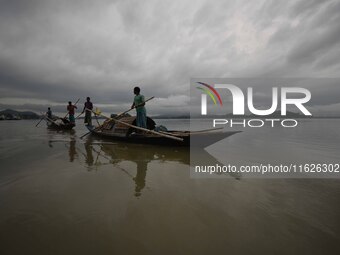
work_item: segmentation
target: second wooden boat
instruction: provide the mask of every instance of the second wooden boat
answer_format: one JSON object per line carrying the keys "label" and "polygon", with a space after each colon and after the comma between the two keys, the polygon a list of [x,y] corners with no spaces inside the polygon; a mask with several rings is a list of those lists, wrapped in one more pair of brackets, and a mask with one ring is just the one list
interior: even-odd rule
{"label": "second wooden boat", "polygon": [[66,119],[61,119],[61,118],[53,120],[46,117],[45,119],[46,119],[47,126],[49,129],[58,130],[69,130],[73,129],[74,126],[75,128],[75,124],[71,123]]}

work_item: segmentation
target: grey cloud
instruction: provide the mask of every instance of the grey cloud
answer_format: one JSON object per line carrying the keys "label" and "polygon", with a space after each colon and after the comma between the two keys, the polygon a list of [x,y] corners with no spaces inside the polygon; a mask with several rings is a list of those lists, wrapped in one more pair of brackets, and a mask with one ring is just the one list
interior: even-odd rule
{"label": "grey cloud", "polygon": [[324,1],[315,0],[305,1],[300,1],[302,0],[298,1],[292,6],[292,11],[290,16],[293,17],[303,15],[309,15],[314,13],[315,12],[327,2],[330,2],[326,0]]}
{"label": "grey cloud", "polygon": [[[299,63],[313,62],[319,57],[339,46],[340,32],[340,26],[337,24],[340,24],[340,2],[329,4],[321,14],[317,15],[315,19],[313,19],[310,25],[307,30],[303,32],[305,36],[298,41],[297,45],[294,46],[288,54],[288,60],[290,63],[301,64]],[[322,23],[321,20],[325,18],[326,15],[328,17]]]}
{"label": "grey cloud", "polygon": [[[190,77],[283,77],[316,76],[333,77],[339,74],[339,37],[340,33],[338,1],[244,1],[170,1],[90,1],[2,0],[0,4],[0,98],[17,97],[24,97],[48,100],[52,102],[62,103],[73,98],[91,96],[95,102],[107,105],[107,109],[114,112],[120,110],[118,106],[131,103],[133,86],[140,85],[145,96],[156,96],[165,106],[158,107],[160,113],[175,113],[187,108],[178,106],[184,102],[183,95],[188,95]],[[336,84],[331,86],[332,96],[327,96],[327,90],[319,89],[315,90],[316,103],[320,105],[334,104],[339,88]],[[40,105],[18,105],[38,110]],[[171,108],[164,100],[174,103]],[[259,90],[268,86],[256,85]],[[156,108],[150,107],[150,111],[156,112]],[[267,97],[259,97],[265,101]],[[47,105],[41,105],[42,110]]]}

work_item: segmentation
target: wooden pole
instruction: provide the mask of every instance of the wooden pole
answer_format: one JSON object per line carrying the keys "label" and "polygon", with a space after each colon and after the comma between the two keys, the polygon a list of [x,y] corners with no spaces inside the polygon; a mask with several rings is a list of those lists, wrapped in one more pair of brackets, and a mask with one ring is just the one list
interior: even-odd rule
{"label": "wooden pole", "polygon": [[[122,113],[118,114],[115,118],[115,119],[129,112],[137,107],[141,106],[139,105],[137,105],[132,108]],[[153,99],[155,97],[150,97],[150,98],[146,100],[141,104],[143,104]]]}
{"label": "wooden pole", "polygon": [[41,121],[45,119],[44,115],[36,125],[36,128],[41,122]]}
{"label": "wooden pole", "polygon": [[76,116],[75,119],[76,119],[82,115],[84,113],[82,112]]}
{"label": "wooden pole", "polygon": [[[223,130],[223,128],[221,127],[219,128],[215,128],[202,130],[196,131],[192,131],[185,133],[184,134],[184,135],[189,136],[190,134],[205,133],[216,132],[218,130]],[[180,134],[172,133],[165,131],[158,131],[161,133],[165,134],[169,134],[173,136],[183,136]],[[176,131],[179,133],[181,133],[181,131]]]}
{"label": "wooden pole", "polygon": [[118,120],[114,120],[114,121],[127,126],[140,130],[145,131],[145,132],[154,134],[171,139],[181,141],[183,141],[183,139],[181,138],[166,134],[161,133],[153,130],[151,130],[144,128],[132,125],[128,123]]}
{"label": "wooden pole", "polygon": [[91,133],[91,131],[90,131],[86,133],[79,138],[81,139]]}

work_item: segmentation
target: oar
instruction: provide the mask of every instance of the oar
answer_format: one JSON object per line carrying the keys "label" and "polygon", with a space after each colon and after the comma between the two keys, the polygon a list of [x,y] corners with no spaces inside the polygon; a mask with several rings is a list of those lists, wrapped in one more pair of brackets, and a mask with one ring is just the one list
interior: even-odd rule
{"label": "oar", "polygon": [[76,119],[82,115],[83,113],[82,111],[80,114],[75,117],[75,119]]}
{"label": "oar", "polygon": [[44,115],[36,125],[36,128],[41,122],[41,121],[45,119]]}
{"label": "oar", "polygon": [[[136,105],[128,110],[124,112],[119,114],[114,118],[108,118],[110,119],[114,119],[118,118],[123,115],[127,113],[133,109],[135,109],[135,108],[140,106],[141,104],[138,105]],[[80,139],[81,139],[91,133],[91,131],[89,131],[89,132],[81,136]],[[145,100],[142,104],[143,104],[148,101],[152,100],[155,97],[150,97],[149,99]],[[100,115],[98,113],[94,112],[93,111],[93,110],[87,108],[85,109],[92,112],[96,115]],[[100,125],[96,128],[101,128],[99,127],[103,126],[103,123],[102,125]],[[105,115],[104,117],[106,117]]]}
{"label": "oar", "polygon": [[90,134],[92,132],[90,131],[86,133],[79,138],[81,139],[86,136]]}
{"label": "oar", "polygon": [[114,121],[127,126],[140,130],[145,131],[145,132],[154,134],[171,139],[181,141],[183,141],[183,139],[181,138],[166,134],[163,134],[159,132],[152,130],[148,130],[150,129],[143,128],[129,124],[130,123],[123,122],[119,120],[114,120]]}
{"label": "oar", "polygon": [[[221,127],[218,128],[206,129],[205,130],[193,131],[185,133],[183,133],[187,136],[191,134],[204,133],[214,132],[218,130],[223,130],[223,128]],[[169,134],[173,136],[181,136],[180,134],[172,133],[165,131],[158,131],[161,133],[165,134]],[[184,131],[173,131],[179,133]]]}
{"label": "oar", "polygon": [[[75,106],[76,106],[80,99],[79,97],[78,99],[74,105]],[[64,117],[64,119],[68,116],[69,112],[67,112],[67,113]]]}
{"label": "oar", "polygon": [[144,103],[135,106],[126,111],[119,114],[115,117],[115,119],[118,118],[134,109],[147,102],[155,98],[153,97],[155,96],[151,97],[143,102]]}
{"label": "oar", "polygon": [[[144,128],[133,125],[130,124],[116,119],[113,119],[104,115],[99,113],[100,114],[96,113],[110,120],[112,120],[121,124],[131,127],[135,129],[144,131],[145,132],[154,134],[160,136],[175,140],[182,141],[184,140],[181,138],[166,134],[163,134],[159,132],[152,130],[151,130]],[[94,111],[91,112],[95,113]]]}

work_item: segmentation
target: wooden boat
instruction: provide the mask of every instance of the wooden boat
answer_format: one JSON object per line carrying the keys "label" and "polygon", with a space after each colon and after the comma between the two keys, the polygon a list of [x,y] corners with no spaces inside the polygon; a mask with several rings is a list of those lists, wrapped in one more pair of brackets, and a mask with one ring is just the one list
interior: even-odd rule
{"label": "wooden boat", "polygon": [[[157,131],[162,134],[179,138],[182,140],[176,140],[153,133],[139,132],[130,126],[127,126],[121,123],[115,123],[111,120],[106,120],[103,125],[98,127],[90,126],[86,126],[92,135],[99,137],[116,141],[121,141],[130,143],[162,145],[167,146],[192,146],[204,148],[238,132],[236,131],[224,132],[220,129],[216,129],[196,131],[179,131],[175,130],[165,131]],[[121,122],[127,123],[130,125],[136,125],[135,117],[124,117],[118,120]],[[147,119],[147,128],[150,130],[155,130],[155,122],[149,116]]]}
{"label": "wooden boat", "polygon": [[58,118],[54,120],[49,118],[45,117],[47,125],[47,126],[49,129],[58,130],[71,130],[74,126],[75,128],[75,124],[71,123],[66,119]]}

